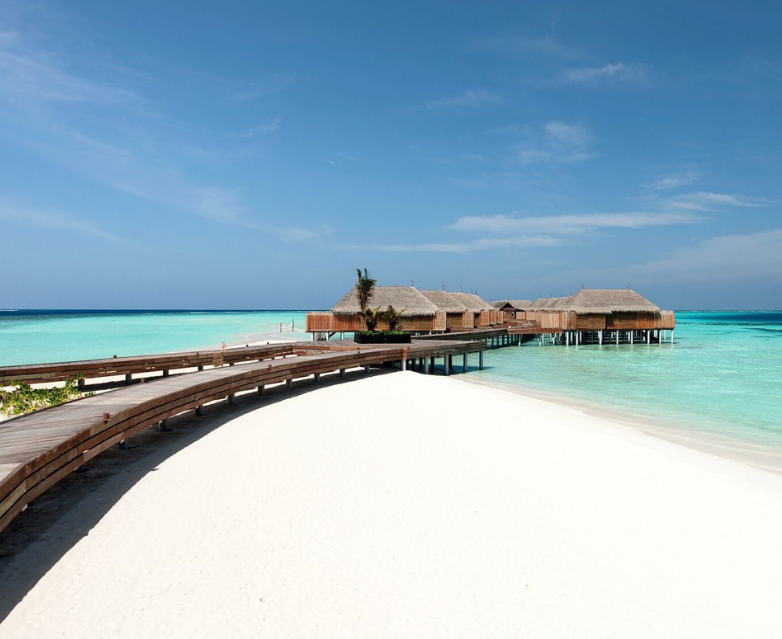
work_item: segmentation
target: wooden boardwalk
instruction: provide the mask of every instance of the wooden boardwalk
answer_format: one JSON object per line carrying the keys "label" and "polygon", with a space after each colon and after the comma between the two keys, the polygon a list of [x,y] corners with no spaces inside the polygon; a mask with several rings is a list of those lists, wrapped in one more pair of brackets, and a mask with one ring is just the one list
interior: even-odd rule
{"label": "wooden boardwalk", "polygon": [[[144,429],[158,424],[165,431],[168,418],[195,408],[197,415],[204,404],[226,399],[232,404],[237,393],[254,390],[262,394],[266,385],[284,383],[291,387],[294,379],[313,377],[317,384],[321,375],[337,372],[344,377],[346,369],[398,362],[403,369],[417,365],[427,372],[433,372],[433,358],[443,358],[445,374],[451,374],[453,355],[463,355],[465,369],[469,353],[479,353],[481,365],[485,342],[429,341],[407,345],[381,345],[361,346],[345,341],[290,343],[276,358],[230,366],[219,366],[206,370],[156,379],[149,383],[141,383],[85,398],[0,423],[0,531],[33,500],[47,489],[97,455]],[[52,367],[48,373],[58,374]]]}

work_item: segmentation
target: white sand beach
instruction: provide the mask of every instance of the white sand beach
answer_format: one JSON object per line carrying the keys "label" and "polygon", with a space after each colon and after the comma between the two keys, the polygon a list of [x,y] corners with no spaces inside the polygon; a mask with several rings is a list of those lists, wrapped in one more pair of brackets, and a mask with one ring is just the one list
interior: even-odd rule
{"label": "white sand beach", "polygon": [[[402,372],[331,385],[249,410],[189,443],[142,475],[40,579],[0,625],[0,637],[303,637],[417,637],[740,638],[782,636],[782,552],[782,476],[676,445],[576,409],[450,378]],[[0,576],[17,579],[33,570],[41,549],[84,519],[84,513],[117,489],[111,476],[66,511],[44,536],[10,559]]]}

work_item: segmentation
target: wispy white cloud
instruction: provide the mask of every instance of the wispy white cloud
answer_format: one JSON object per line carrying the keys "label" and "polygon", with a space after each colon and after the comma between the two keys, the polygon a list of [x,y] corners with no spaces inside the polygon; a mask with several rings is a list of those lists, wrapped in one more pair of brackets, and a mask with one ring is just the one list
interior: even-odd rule
{"label": "wispy white cloud", "polygon": [[454,230],[502,235],[507,234],[533,234],[544,232],[554,235],[576,235],[599,229],[619,228],[624,229],[633,229],[656,226],[664,226],[693,223],[699,220],[693,214],[684,212],[670,213],[625,212],[621,213],[538,216],[528,216],[524,217],[500,214],[491,216],[462,216],[447,228]]}
{"label": "wispy white cloud", "polygon": [[551,236],[540,235],[538,236],[527,236],[496,238],[483,238],[465,242],[443,243],[420,243],[348,245],[341,245],[336,248],[346,251],[414,252],[432,252],[465,254],[485,250],[500,248],[531,248],[557,246],[563,244],[565,240]]}
{"label": "wispy white cloud", "polygon": [[418,107],[419,109],[434,110],[468,108],[475,108],[500,104],[504,102],[498,94],[483,90],[468,90],[461,94],[452,96],[446,96],[428,101]]}
{"label": "wispy white cloud", "polygon": [[540,127],[525,127],[520,129],[522,140],[515,145],[516,156],[524,164],[547,163],[571,163],[584,162],[597,156],[590,148],[593,142],[593,137],[583,126],[556,121],[551,121]]}
{"label": "wispy white cloud", "polygon": [[620,62],[615,64],[608,64],[598,67],[582,67],[565,69],[562,73],[561,80],[568,83],[581,84],[593,84],[600,81],[613,81],[617,82],[640,81],[645,79],[648,71],[648,66],[636,63],[626,63]]}
{"label": "wispy white cloud", "polygon": [[667,191],[691,185],[697,182],[700,176],[696,171],[687,171],[682,173],[667,176],[659,178],[651,182],[641,185],[646,189],[652,191]]}
{"label": "wispy white cloud", "polygon": [[752,234],[720,236],[702,241],[693,247],[679,250],[670,257],[650,263],[632,266],[632,270],[658,276],[671,275],[681,280],[698,281],[735,281],[782,276],[782,228]]}
{"label": "wispy white cloud", "polygon": [[581,51],[574,47],[553,36],[531,36],[519,34],[511,34],[480,38],[475,40],[475,44],[482,48],[494,50],[502,54],[516,57],[534,55],[550,58],[575,60],[583,56]]}
{"label": "wispy white cloud", "polygon": [[323,160],[328,164],[339,167],[343,167],[350,164],[365,165],[374,164],[371,160],[361,157],[343,152],[337,152]]}
{"label": "wispy white cloud", "polygon": [[238,102],[242,102],[254,100],[268,96],[282,91],[297,82],[296,76],[291,73],[277,73],[271,75],[264,79],[256,81],[248,82],[227,81],[223,78],[216,78],[217,81],[225,86],[226,92],[232,101]]}
{"label": "wispy white cloud", "polygon": [[0,220],[32,227],[85,234],[114,242],[119,242],[123,239],[71,213],[59,210],[26,207],[15,203],[0,199]]}
{"label": "wispy white cloud", "polygon": [[266,136],[279,130],[281,126],[281,117],[274,117],[270,122],[252,127],[234,135],[233,137],[246,139]]}
{"label": "wispy white cloud", "polygon": [[136,93],[124,88],[83,78],[64,69],[62,65],[51,57],[38,52],[23,51],[16,46],[18,37],[4,39],[0,38],[0,100],[41,100],[49,102],[115,104],[138,106],[149,102]]}
{"label": "wispy white cloud", "polygon": [[[172,144],[160,142],[172,135],[171,119],[151,108],[152,102],[136,92],[122,86],[96,81],[72,71],[52,54],[25,46],[19,37],[0,39],[0,100],[9,106],[8,112],[1,115],[11,118],[15,126],[5,127],[4,136],[93,181],[147,201],[163,212],[191,215],[240,228],[256,229],[283,239],[300,239],[313,236],[313,231],[271,223],[245,202],[240,189],[203,182],[190,176],[184,167],[192,163],[193,154],[179,162],[171,152]],[[269,134],[281,126],[278,118],[251,131],[255,135]],[[63,215],[39,213],[34,219],[53,227]],[[82,232],[92,232],[85,225]]]}
{"label": "wispy white cloud", "polygon": [[604,269],[598,268],[584,268],[568,273],[558,273],[558,279],[577,277],[582,281],[631,281],[638,284],[673,280],[682,283],[717,283],[724,285],[749,281],[778,281],[782,274],[782,227],[756,233],[724,235],[702,240],[690,246],[680,248],[660,259]]}
{"label": "wispy white cloud", "polygon": [[672,209],[706,212],[731,208],[754,208],[768,205],[768,200],[756,199],[734,194],[724,194],[709,192],[698,192],[679,195],[666,199],[663,203],[665,207]]}

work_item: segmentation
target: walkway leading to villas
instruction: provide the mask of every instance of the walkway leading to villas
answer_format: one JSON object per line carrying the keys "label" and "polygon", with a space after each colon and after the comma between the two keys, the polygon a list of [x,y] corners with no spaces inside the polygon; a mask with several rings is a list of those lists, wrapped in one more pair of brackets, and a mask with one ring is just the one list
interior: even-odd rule
{"label": "walkway leading to villas", "polygon": [[[214,402],[234,404],[237,393],[263,393],[266,386],[285,383],[291,389],[295,380],[310,379],[316,385],[323,374],[337,374],[346,379],[347,370],[387,364],[434,374],[437,358],[443,361],[442,371],[447,375],[454,372],[453,357],[462,355],[461,370],[467,372],[469,354],[477,353],[479,368],[483,366],[484,341],[427,340],[403,345],[360,345],[347,341],[294,343],[227,352],[237,363],[252,355],[255,361],[235,365],[214,361],[211,369],[168,376],[173,361],[192,363],[182,354],[144,357],[145,365],[165,372],[164,376],[149,378],[113,391],[84,398],[0,423],[0,531],[36,497],[95,456],[115,445],[126,446],[129,437],[153,425],[167,431],[170,418],[190,410],[202,415],[204,405]],[[116,358],[35,366],[51,379],[74,379],[81,374],[100,377]],[[25,367],[4,367],[0,372],[8,380]],[[28,367],[28,380],[35,378]]]}

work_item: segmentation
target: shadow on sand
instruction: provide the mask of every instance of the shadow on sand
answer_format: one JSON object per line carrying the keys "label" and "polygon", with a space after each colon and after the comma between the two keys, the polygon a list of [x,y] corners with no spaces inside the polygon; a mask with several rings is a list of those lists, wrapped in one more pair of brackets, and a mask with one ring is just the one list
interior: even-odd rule
{"label": "shadow on sand", "polygon": [[[262,398],[255,391],[236,396],[236,406],[229,406],[225,400],[208,405],[204,417],[195,417],[192,410],[170,420],[171,432],[161,432],[151,427],[131,438],[129,450],[111,449],[98,456],[56,484],[33,502],[0,533],[0,623],[51,568],[94,527],[125,493],[149,472],[154,472],[160,463],[230,421],[242,415],[314,390],[366,377],[365,371],[349,371],[345,380],[337,374],[323,376],[318,386],[311,378],[295,382],[290,391],[282,384],[269,387]],[[372,368],[369,376],[394,372],[390,368]]]}

